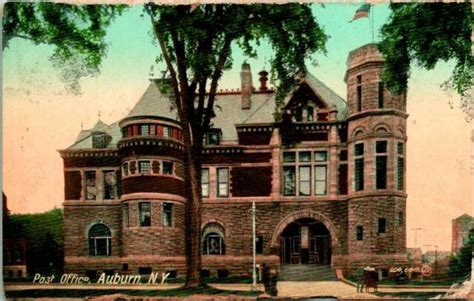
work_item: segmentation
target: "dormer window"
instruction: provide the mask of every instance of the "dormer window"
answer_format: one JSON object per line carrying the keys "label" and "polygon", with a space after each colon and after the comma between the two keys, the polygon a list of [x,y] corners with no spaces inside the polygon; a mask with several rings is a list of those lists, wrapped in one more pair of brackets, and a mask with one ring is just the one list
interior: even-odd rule
{"label": "dormer window", "polygon": [[299,107],[295,109],[295,121],[297,122],[301,122],[303,119],[303,111],[301,107]]}
{"label": "dormer window", "polygon": [[106,148],[107,144],[107,135],[103,133],[94,133],[92,136],[92,140],[93,148]]}
{"label": "dormer window", "polygon": [[222,133],[220,129],[210,129],[205,135],[204,140],[204,144],[207,145],[218,145],[220,142],[220,138],[221,140]]}

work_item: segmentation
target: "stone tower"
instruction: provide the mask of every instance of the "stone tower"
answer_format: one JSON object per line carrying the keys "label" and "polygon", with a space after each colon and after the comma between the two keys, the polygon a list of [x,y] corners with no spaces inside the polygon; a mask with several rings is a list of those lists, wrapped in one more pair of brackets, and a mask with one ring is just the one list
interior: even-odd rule
{"label": "stone tower", "polygon": [[406,118],[406,95],[392,95],[386,88],[381,78],[384,61],[375,44],[368,44],[350,52],[347,62],[347,72],[345,78],[347,85],[348,117],[348,152],[349,174],[348,213],[348,266],[351,270],[364,264],[383,268],[406,263],[406,183],[405,179],[406,147]]}

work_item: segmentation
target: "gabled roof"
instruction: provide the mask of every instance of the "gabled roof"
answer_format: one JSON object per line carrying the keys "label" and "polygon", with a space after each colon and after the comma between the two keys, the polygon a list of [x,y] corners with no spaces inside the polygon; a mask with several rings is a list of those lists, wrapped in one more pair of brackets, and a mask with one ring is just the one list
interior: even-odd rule
{"label": "gabled roof", "polygon": [[98,132],[105,133],[111,137],[111,139],[108,144],[106,148],[116,148],[117,143],[121,138],[121,132],[117,121],[109,126],[100,120],[94,125],[94,127],[88,130],[82,130],[76,139],[73,145],[69,146],[66,150],[78,150],[93,149],[93,134]]}
{"label": "gabled roof", "polygon": [[159,91],[156,80],[151,79],[148,87],[142,96],[134,107],[130,112],[125,118],[135,117],[142,116],[150,116],[163,117],[175,120],[177,120],[177,110],[173,108],[170,99]]}
{"label": "gabled roof", "polygon": [[347,117],[347,105],[346,101],[332,90],[319,80],[310,73],[308,72],[302,80],[304,82],[310,87],[319,98],[329,106],[334,105],[338,111],[337,116],[337,120],[345,120]]}

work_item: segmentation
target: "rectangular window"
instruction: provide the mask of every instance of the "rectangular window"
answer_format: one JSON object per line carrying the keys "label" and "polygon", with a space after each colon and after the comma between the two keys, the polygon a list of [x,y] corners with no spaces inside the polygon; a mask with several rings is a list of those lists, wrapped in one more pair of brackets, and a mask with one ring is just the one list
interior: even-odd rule
{"label": "rectangular window", "polygon": [[86,184],[86,192],[85,194],[86,200],[95,200],[96,198],[97,191],[96,186],[96,172],[94,171],[87,171],[85,172]]}
{"label": "rectangular window", "polygon": [[168,127],[163,127],[163,137],[167,138],[170,137],[170,128]]}
{"label": "rectangular window", "polygon": [[404,146],[403,142],[398,142],[397,145],[397,164],[396,168],[397,172],[396,182],[396,186],[398,190],[403,190],[404,188],[404,174],[405,170],[404,163]]}
{"label": "rectangular window", "polygon": [[173,162],[165,161],[163,161],[163,174],[172,175],[173,173]]}
{"label": "rectangular window", "polygon": [[141,125],[140,128],[140,132],[141,136],[148,136],[149,134],[149,126],[147,125]]}
{"label": "rectangular window", "polygon": [[363,240],[363,226],[360,226],[360,225],[356,227],[356,240],[361,241]]}
{"label": "rectangular window", "polygon": [[357,110],[359,113],[362,109],[362,79],[361,75],[358,75],[357,78]]}
{"label": "rectangular window", "polygon": [[339,160],[342,161],[347,161],[348,159],[348,154],[347,150],[341,150],[339,156]]}
{"label": "rectangular window", "polygon": [[347,195],[348,191],[347,183],[349,182],[347,181],[348,175],[348,169],[347,164],[340,164],[339,167],[339,194],[342,195]]}
{"label": "rectangular window", "polygon": [[128,176],[129,170],[129,164],[126,162],[122,164],[122,172],[123,176]]}
{"label": "rectangular window", "polygon": [[139,203],[139,224],[141,227],[150,226],[151,226],[151,203],[147,202],[148,203]]}
{"label": "rectangular window", "polygon": [[221,197],[227,197],[229,194],[229,172],[228,168],[219,168],[217,169],[218,191],[218,196]]}
{"label": "rectangular window", "polygon": [[103,183],[104,187],[103,192],[103,198],[107,200],[108,199],[116,199],[117,197],[117,187],[116,172],[114,171],[104,171],[103,174]]}
{"label": "rectangular window", "polygon": [[139,173],[144,174],[149,174],[150,172],[150,161],[138,161],[139,169]]}
{"label": "rectangular window", "polygon": [[355,179],[355,189],[356,191],[360,191],[364,190],[364,159],[362,158],[355,160],[355,169],[354,173]]}
{"label": "rectangular window", "polygon": [[299,169],[299,195],[302,196],[309,196],[311,193],[311,167],[309,166],[300,166]]}
{"label": "rectangular window", "polygon": [[93,134],[92,138],[93,140],[93,148],[106,148],[106,135],[104,134]]}
{"label": "rectangular window", "polygon": [[296,180],[295,167],[293,166],[285,166],[283,170],[284,178],[284,195],[287,196],[293,196],[296,194],[295,183],[296,185]]}
{"label": "rectangular window", "polygon": [[376,189],[386,189],[387,187],[387,156],[376,156]]}
{"label": "rectangular window", "polygon": [[315,169],[315,194],[318,195],[326,195],[327,193],[327,166],[316,166]]}
{"label": "rectangular window", "polygon": [[384,218],[379,218],[378,221],[378,233],[385,233],[386,231],[386,219]]}
{"label": "rectangular window", "polygon": [[401,210],[399,213],[398,211],[397,220],[397,226],[402,226],[403,224],[403,213]]}
{"label": "rectangular window", "polygon": [[284,152],[283,155],[283,161],[286,162],[294,162],[296,161],[296,157],[295,152]]}
{"label": "rectangular window", "polygon": [[303,151],[305,152],[299,152],[299,162],[311,162],[311,152],[307,151]]}
{"label": "rectangular window", "polygon": [[129,227],[129,206],[128,204],[124,204],[123,211],[123,223],[125,227]]}
{"label": "rectangular window", "polygon": [[387,141],[376,141],[376,153],[387,153]]}
{"label": "rectangular window", "polygon": [[263,254],[263,236],[256,236],[256,254]]}
{"label": "rectangular window", "polygon": [[172,218],[173,204],[171,203],[163,203],[163,226],[167,227],[171,227],[172,225]]}
{"label": "rectangular window", "polygon": [[207,168],[203,168],[201,171],[201,193],[202,197],[209,197],[209,175],[209,169]]}
{"label": "rectangular window", "polygon": [[152,272],[152,268],[150,267],[139,267],[138,270],[138,274],[141,275],[150,275]]}
{"label": "rectangular window", "polygon": [[325,151],[317,151],[314,153],[315,157],[315,161],[318,162],[326,162],[327,160],[327,152]]}
{"label": "rectangular window", "polygon": [[221,131],[217,129],[212,129],[205,134],[204,141],[206,145],[218,145],[220,141],[221,135]]}
{"label": "rectangular window", "polygon": [[363,143],[359,143],[354,146],[354,155],[356,156],[360,156],[364,155],[364,145]]}
{"label": "rectangular window", "polygon": [[384,108],[384,84],[381,80],[379,83],[378,81],[378,108]]}
{"label": "rectangular window", "polygon": [[364,190],[364,145],[363,143],[359,143],[354,146],[354,156],[356,157],[354,161],[354,187],[355,191],[360,191]]}

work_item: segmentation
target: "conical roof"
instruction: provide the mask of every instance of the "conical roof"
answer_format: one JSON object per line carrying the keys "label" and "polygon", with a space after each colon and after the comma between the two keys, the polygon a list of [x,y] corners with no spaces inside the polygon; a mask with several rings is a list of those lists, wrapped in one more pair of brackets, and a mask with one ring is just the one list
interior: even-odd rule
{"label": "conical roof", "polygon": [[140,99],[134,107],[126,117],[125,119],[130,118],[142,116],[147,116],[162,117],[177,120],[177,111],[172,104],[172,101],[166,96],[161,93],[158,87],[157,80],[150,80],[150,84]]}

